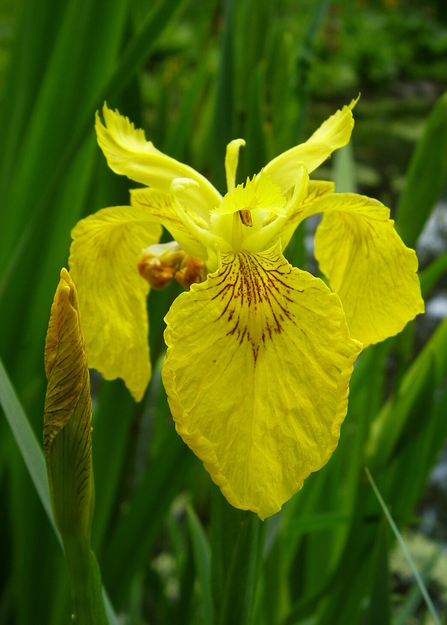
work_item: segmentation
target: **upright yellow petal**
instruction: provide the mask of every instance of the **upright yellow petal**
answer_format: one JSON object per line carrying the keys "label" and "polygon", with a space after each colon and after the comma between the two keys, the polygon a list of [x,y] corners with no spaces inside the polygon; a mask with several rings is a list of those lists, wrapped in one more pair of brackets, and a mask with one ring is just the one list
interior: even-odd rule
{"label": "upright yellow petal", "polygon": [[232,192],[235,187],[236,174],[239,158],[239,153],[240,147],[245,146],[245,141],[242,139],[237,139],[232,141],[227,145],[226,152],[225,161],[225,165],[227,188],[227,192]]}
{"label": "upright yellow petal", "polygon": [[69,260],[71,275],[77,286],[80,308],[82,315],[83,327],[90,367],[97,369],[106,379],[122,378],[136,400],[141,400],[151,375],[148,342],[148,325],[146,299],[150,285],[139,275],[138,264],[142,249],[157,242],[161,235],[161,227],[153,221],[150,213],[134,207],[117,207],[102,210],[80,221],[71,232],[73,240]]}
{"label": "upright yellow petal", "polygon": [[360,344],[350,338],[340,301],[320,280],[289,265],[277,246],[261,254],[223,254],[221,269],[177,298],[166,317],[167,328],[165,338],[168,348],[163,370],[163,379],[177,431],[203,463],[232,506],[256,512],[262,519],[275,513],[302,485],[304,479],[327,462],[337,445],[341,426],[347,410],[348,384],[355,360],[361,349]]}
{"label": "upright yellow petal", "polygon": [[[309,183],[307,193],[290,216],[280,233],[281,238],[281,242],[283,249],[287,246],[297,227],[302,220],[302,214],[319,198],[334,192],[334,183],[329,181],[309,180]],[[273,220],[270,218],[264,223],[264,227],[270,224]]]}
{"label": "upright yellow petal", "polygon": [[[149,188],[131,189],[131,204],[146,210],[169,231],[172,236],[179,244],[184,251],[188,254],[205,260],[207,256],[207,252],[203,245],[195,238],[184,224],[172,206],[170,196],[154,189]],[[188,215],[193,222],[202,227],[207,227],[207,224],[196,214],[189,210]]]}
{"label": "upright yellow petal", "polygon": [[116,111],[112,111],[104,105],[103,112],[105,127],[101,121],[99,115],[96,116],[96,128],[98,143],[105,155],[109,166],[115,173],[125,175],[132,180],[145,184],[165,193],[169,193],[172,179],[189,177],[199,184],[189,189],[182,200],[191,210],[203,211],[208,212],[209,208],[219,205],[221,201],[221,196],[211,183],[204,177],[192,168],[164,154],[155,148],[151,142],[146,141],[143,130],[135,128],[128,118],[121,115]]}
{"label": "upright yellow petal", "polygon": [[317,229],[315,241],[315,254],[321,270],[329,279],[331,288],[341,299],[352,336],[367,345],[381,341],[400,332],[417,314],[424,312],[424,304],[421,296],[419,280],[417,275],[418,261],[414,251],[406,247],[395,230],[393,221],[389,219],[389,209],[376,200],[363,196],[345,193],[328,195],[316,201],[302,216],[323,212],[323,219]]}
{"label": "upright yellow petal", "polygon": [[272,180],[281,187],[283,194],[295,185],[299,163],[303,162],[306,166],[309,173],[313,171],[330,156],[333,151],[345,145],[349,142],[354,123],[351,110],[357,102],[353,100],[349,106],[345,106],[325,121],[320,127],[306,142],[284,152],[268,163],[264,169],[265,173],[271,176]]}

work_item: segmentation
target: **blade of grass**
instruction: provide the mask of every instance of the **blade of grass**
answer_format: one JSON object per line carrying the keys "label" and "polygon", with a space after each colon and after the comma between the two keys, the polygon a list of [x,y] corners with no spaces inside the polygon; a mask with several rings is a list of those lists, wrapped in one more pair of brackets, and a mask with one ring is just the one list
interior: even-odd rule
{"label": "blade of grass", "polygon": [[[391,625],[407,625],[418,609],[421,597],[421,590],[416,581],[412,587],[406,595],[405,599],[397,611]],[[429,561],[421,572],[421,577],[424,582],[429,578],[442,552],[441,547],[436,551],[435,551]]]}
{"label": "blade of grass", "polygon": [[369,481],[379,502],[391,528],[407,560],[420,589],[421,593],[433,619],[435,625],[441,625],[439,618],[423,581],[406,546],[401,534],[398,529],[381,495],[369,470],[366,466],[365,471]]}

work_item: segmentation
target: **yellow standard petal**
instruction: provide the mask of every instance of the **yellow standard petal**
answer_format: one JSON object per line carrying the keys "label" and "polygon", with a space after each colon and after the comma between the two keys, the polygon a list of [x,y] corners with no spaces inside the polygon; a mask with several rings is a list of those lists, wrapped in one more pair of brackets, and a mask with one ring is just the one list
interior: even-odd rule
{"label": "yellow standard petal", "polygon": [[[190,255],[206,260],[207,254],[206,249],[191,233],[172,206],[170,196],[154,189],[149,188],[131,189],[131,205],[145,209],[149,213],[170,232],[174,240],[176,240],[184,251]],[[196,214],[185,207],[188,216],[195,225],[201,228],[208,229],[209,227],[206,221]]]}
{"label": "yellow standard petal", "polygon": [[51,503],[55,522],[63,538],[71,536],[89,537],[93,508],[94,497],[91,447],[91,411],[90,382],[85,347],[81,329],[79,309],[74,283],[66,270],[62,269],[51,312],[45,347],[45,367],[48,383],[45,404],[43,437]]}
{"label": "yellow standard petal", "polygon": [[103,111],[105,127],[102,123],[97,113],[96,120],[96,130],[98,143],[105,155],[109,166],[115,173],[124,175],[133,180],[154,188],[165,193],[169,193],[172,181],[176,178],[192,178],[198,185],[189,188],[182,201],[189,208],[206,215],[210,207],[218,206],[221,201],[221,196],[211,183],[194,169],[164,154],[155,148],[151,142],[146,141],[143,130],[135,128],[128,118],[121,115],[116,111],[112,111],[104,104]]}
{"label": "yellow standard petal", "polygon": [[263,519],[275,513],[302,485],[305,478],[327,462],[337,445],[341,426],[347,410],[348,384],[361,345],[350,337],[339,298],[318,279],[289,265],[282,255],[279,245],[261,254],[222,254],[222,267],[202,284],[194,285],[174,302],[166,318],[167,327],[165,338],[168,348],[163,368],[163,379],[177,431],[201,460],[230,503],[236,507],[254,511]]}
{"label": "yellow standard petal", "polygon": [[362,342],[366,346],[383,340],[398,333],[418,314],[424,312],[424,303],[421,297],[420,284],[417,274],[418,262],[414,251],[406,247],[394,228],[394,222],[389,219],[389,209],[376,200],[363,196],[345,193],[328,195],[314,202],[303,217],[320,212],[324,213],[322,221],[317,229],[315,241],[315,254],[322,272],[329,278],[331,289],[338,294],[342,302],[351,335]]}
{"label": "yellow standard petal", "polygon": [[227,193],[224,197],[221,205],[212,212],[221,215],[234,213],[238,211],[258,209],[264,209],[278,215],[285,214],[286,198],[282,196],[280,187],[261,171],[251,179],[247,178],[246,183],[238,185],[233,191]]}
{"label": "yellow standard petal", "polygon": [[96,369],[107,379],[122,378],[136,400],[141,400],[151,375],[148,342],[148,325],[146,299],[150,285],[139,275],[138,264],[142,249],[158,242],[161,235],[161,226],[155,223],[148,212],[134,207],[115,207],[101,210],[78,223],[72,231],[73,240],[69,260],[71,275],[77,286],[80,308],[82,313],[83,327],[90,367]]}
{"label": "yellow standard petal", "polygon": [[273,181],[280,186],[283,194],[294,186],[300,161],[305,164],[309,173],[313,171],[330,156],[333,151],[345,145],[349,142],[354,123],[352,110],[357,101],[353,100],[349,106],[345,106],[325,121],[315,133],[304,143],[296,146],[281,154],[267,164],[264,170],[266,174],[270,175]]}

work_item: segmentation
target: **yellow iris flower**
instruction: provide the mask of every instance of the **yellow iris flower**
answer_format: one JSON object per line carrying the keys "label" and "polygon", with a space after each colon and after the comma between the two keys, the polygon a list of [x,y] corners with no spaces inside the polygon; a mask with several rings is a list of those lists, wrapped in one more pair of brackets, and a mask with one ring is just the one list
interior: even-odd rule
{"label": "yellow iris flower", "polygon": [[[405,246],[394,229],[388,209],[376,200],[350,193],[335,194],[332,183],[308,179],[310,174],[336,149],[348,143],[353,126],[352,103],[329,118],[304,144],[294,147],[269,162],[262,171],[242,185],[234,185],[241,138],[228,144],[225,162],[228,192],[224,197],[197,171],[161,153],[124,117],[104,106],[104,126],[97,115],[96,128],[99,143],[113,171],[148,186],[131,191],[131,206],[107,208],[79,222],[73,230],[70,263],[72,277],[77,286],[89,363],[107,379],[121,377],[137,401],[142,398],[150,377],[146,299],[150,287],[143,275],[155,286],[162,286],[173,277],[180,262],[179,280],[191,288],[176,299],[166,317],[165,341],[168,347],[162,374],[177,432],[201,460],[229,502],[239,508],[253,510],[262,519],[275,513],[302,485],[306,477],[326,464],[336,447],[347,408],[349,379],[361,348],[396,334],[424,308],[419,285],[416,254]],[[316,234],[315,252],[321,271],[328,277],[330,289],[320,279],[291,266],[281,254],[300,222],[314,213],[324,213]],[[176,243],[157,245],[161,232],[160,223],[170,232]]]}

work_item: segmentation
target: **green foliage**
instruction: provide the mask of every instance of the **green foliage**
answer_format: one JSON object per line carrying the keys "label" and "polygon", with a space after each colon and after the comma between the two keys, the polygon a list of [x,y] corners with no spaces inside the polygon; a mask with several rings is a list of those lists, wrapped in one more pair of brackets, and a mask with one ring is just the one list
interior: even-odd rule
{"label": "green foliage", "polygon": [[[366,9],[346,10],[347,3],[303,2],[245,0],[186,4],[178,0],[138,1],[111,0],[106,7],[97,0],[22,0],[14,10],[4,2],[0,8],[0,23],[14,29],[11,39],[0,39],[1,150],[0,161],[0,357],[0,402],[6,419],[0,418],[0,549],[0,625],[58,625],[69,622],[72,608],[66,564],[53,530],[40,442],[45,388],[43,349],[50,308],[61,267],[67,264],[71,229],[78,219],[103,207],[128,203],[128,181],[110,174],[93,138],[94,113],[105,99],[146,129],[147,136],[159,148],[211,177],[217,186],[224,188],[223,157],[226,143],[239,135],[247,140],[237,175],[241,179],[302,138],[309,109],[316,118],[320,109],[308,106],[310,94],[342,94],[345,103],[360,89],[385,87],[387,81],[432,73],[433,80],[446,79],[439,62],[447,49],[445,29],[424,12],[384,9],[371,2]],[[399,336],[367,349],[359,361],[351,381],[349,409],[338,448],[328,465],[308,478],[302,490],[274,517],[262,523],[253,515],[228,507],[202,466],[174,431],[161,379],[163,317],[179,290],[175,286],[149,297],[151,355],[154,374],[144,401],[137,406],[120,381],[105,382],[93,373],[93,458],[96,488],[92,543],[112,605],[125,623],[193,624],[256,623],[262,625],[404,623],[421,612],[418,591],[412,591],[397,611],[390,599],[389,551],[394,541],[363,469],[368,465],[399,529],[410,523],[430,471],[447,436],[447,323],[444,319],[427,343],[419,346],[413,323]],[[447,164],[445,94],[434,106],[413,156],[397,213],[397,225],[406,242],[413,246],[442,191]],[[340,192],[362,188],[361,167],[355,166],[356,142],[334,156],[331,174]],[[427,296],[447,271],[445,254],[425,269],[421,280]],[[296,266],[307,267],[306,231],[301,227],[286,251]],[[108,622],[118,622],[107,599]],[[360,149],[362,156],[371,149],[367,137]]]}

